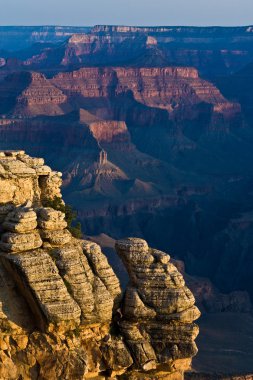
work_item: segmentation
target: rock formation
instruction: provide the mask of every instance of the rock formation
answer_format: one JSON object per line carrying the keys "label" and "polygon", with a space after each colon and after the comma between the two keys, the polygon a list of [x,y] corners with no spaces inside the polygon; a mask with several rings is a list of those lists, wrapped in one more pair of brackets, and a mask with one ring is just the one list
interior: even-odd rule
{"label": "rock formation", "polygon": [[94,138],[100,143],[108,143],[112,144],[113,143],[130,142],[130,139],[129,132],[125,123],[126,122],[119,121],[115,121],[111,120],[113,121],[101,121],[93,122],[89,124],[89,128]]}
{"label": "rock formation", "polygon": [[127,269],[130,279],[123,301],[122,312],[122,318],[119,323],[120,329],[139,367],[144,370],[156,369],[158,363],[168,366],[168,370],[188,368],[190,363],[188,358],[195,355],[197,351],[194,340],[198,334],[198,327],[192,322],[200,316],[199,310],[194,306],[195,300],[192,294],[185,285],[183,278],[174,265],[170,263],[169,255],[154,249],[150,249],[144,239],[131,239],[121,240],[116,243],[116,248]]}
{"label": "rock formation", "polygon": [[68,96],[69,100],[82,98],[109,98],[130,92],[136,101],[150,107],[163,109],[168,111],[173,120],[179,113],[181,118],[191,118],[193,114],[192,108],[193,106],[204,102],[212,105],[214,113],[224,114],[232,119],[234,115],[240,113],[240,108],[239,104],[231,103],[226,100],[215,86],[208,82],[200,78],[197,70],[191,67],[169,67],[137,68],[112,67],[108,68],[83,68],[77,71],[66,73],[60,73],[51,79],[51,84],[58,88]]}
{"label": "rock formation", "polygon": [[[105,65],[115,66],[115,62],[124,66],[143,67],[157,66],[158,61],[162,66],[193,66],[199,70],[204,77],[209,78],[225,75],[235,72],[252,61],[253,56],[252,49],[252,27],[219,28],[215,27],[176,27],[171,26],[157,27],[114,26],[100,25],[93,27],[69,27],[55,26],[33,27],[0,27],[0,47],[2,59],[8,63],[0,69],[0,78],[8,73],[11,66],[21,69],[40,70],[49,66],[60,71],[66,67],[101,66],[101,62]],[[16,51],[17,62],[11,64],[13,54],[9,51]]]}
{"label": "rock formation", "polygon": [[[22,50],[16,53],[23,65],[38,69],[50,62],[51,66],[59,69],[63,67],[96,65],[101,66],[101,62],[106,65],[112,65],[121,62],[125,65],[140,66],[140,60],[146,67],[154,66],[157,61],[157,53],[164,57],[162,65],[194,66],[199,69],[202,75],[209,78],[226,74],[237,71],[252,60],[252,27],[219,28],[215,27],[149,27],[109,26],[104,25],[91,28],[79,27],[0,27],[0,34],[1,38],[0,49],[9,50]],[[150,54],[149,60],[142,59],[146,54]],[[8,52],[3,52],[3,58],[8,57]]]}
{"label": "rock formation", "polygon": [[[0,114],[9,114],[17,118],[32,117],[40,115],[52,116],[65,114],[83,108],[94,113],[95,120],[88,122],[95,134],[101,129],[110,143],[113,137],[120,134],[122,138],[127,138],[127,129],[124,123],[127,118],[132,123],[137,125],[150,123],[157,113],[165,118],[165,122],[169,120],[176,121],[197,119],[202,112],[203,104],[209,105],[213,120],[211,126],[217,124],[216,120],[218,115],[220,125],[222,118],[231,123],[241,112],[239,103],[229,102],[213,84],[199,77],[199,71],[192,67],[158,67],[148,67],[130,68],[122,67],[86,67],[75,71],[61,72],[51,79],[47,79],[44,74],[37,72],[25,72],[10,74],[0,84],[0,98],[2,102],[0,106]],[[148,108],[151,115],[144,121],[139,112],[133,112],[131,119],[129,115],[124,116],[126,111],[119,99],[124,96],[132,97],[135,105]],[[98,105],[94,104],[94,99],[100,99]]]}
{"label": "rock formation", "polygon": [[101,152],[100,150],[99,157],[99,165],[103,165],[107,163],[107,155],[106,151],[102,150]]}
{"label": "rock formation", "polygon": [[169,255],[151,248],[142,239],[126,239],[117,242],[116,249],[129,273],[130,282],[124,295],[121,291],[119,281],[98,245],[90,241],[76,239],[68,231],[64,213],[53,208],[44,206],[45,202],[60,196],[61,174],[53,171],[45,165],[43,159],[29,157],[24,151],[0,151],[0,301],[0,378],[12,380],[23,379],[65,380],[94,379],[144,379],[182,379],[184,371],[190,368],[191,359],[197,352],[194,341],[198,333],[198,328],[193,322],[200,314],[194,303],[194,297],[185,284],[182,276],[171,262]]}
{"label": "rock formation", "polygon": [[[198,119],[202,117],[203,113],[207,115],[207,121],[203,127],[204,130],[216,129],[223,130],[236,123],[240,125],[239,121],[241,112],[240,104],[228,101],[213,84],[199,77],[198,69],[190,67],[169,67],[135,68],[113,67],[102,68],[88,67],[75,71],[59,73],[51,79],[47,79],[41,72],[26,72],[10,74],[0,84],[0,114],[19,120],[36,116],[55,116],[68,114],[74,110],[80,112],[80,121],[88,125],[95,139],[109,143],[129,142],[129,125],[136,125],[143,126],[159,124],[166,125],[173,122],[173,134],[181,134],[183,123],[194,121],[199,124]],[[94,99],[99,100],[95,104]],[[84,109],[81,113],[80,109]]]}
{"label": "rock formation", "polygon": [[17,105],[14,114],[21,116],[21,115],[26,116],[40,114],[55,115],[63,113],[61,110],[60,106],[66,102],[67,98],[60,90],[56,88],[47,80],[43,74],[31,72],[30,75],[30,82],[28,87],[24,89],[17,99]]}

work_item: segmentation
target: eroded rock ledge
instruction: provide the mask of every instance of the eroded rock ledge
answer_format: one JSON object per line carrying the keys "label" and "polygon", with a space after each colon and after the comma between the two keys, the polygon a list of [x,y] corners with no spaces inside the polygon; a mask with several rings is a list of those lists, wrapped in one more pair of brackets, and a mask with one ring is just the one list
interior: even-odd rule
{"label": "eroded rock ledge", "polygon": [[61,196],[61,173],[52,171],[41,158],[31,158],[22,151],[0,152],[0,379],[16,380],[27,379],[60,380],[99,379],[182,379],[184,371],[190,368],[192,357],[198,352],[194,341],[198,333],[198,328],[194,321],[200,316],[193,295],[185,285],[183,277],[171,262],[169,255],[148,247],[144,240],[130,238],[116,242],[116,250],[127,268],[130,280],[126,292],[122,294],[119,281],[98,245],[93,242],[75,239],[68,230],[64,214],[49,207],[43,207],[43,201]]}

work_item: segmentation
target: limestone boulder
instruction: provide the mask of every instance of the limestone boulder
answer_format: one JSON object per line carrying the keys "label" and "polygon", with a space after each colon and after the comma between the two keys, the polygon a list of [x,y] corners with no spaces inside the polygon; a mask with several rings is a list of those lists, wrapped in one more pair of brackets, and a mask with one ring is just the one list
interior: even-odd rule
{"label": "limestone boulder", "polygon": [[79,324],[80,312],[80,308],[69,293],[65,284],[59,273],[56,265],[48,253],[44,250],[35,250],[13,255],[7,255],[3,257],[5,267],[12,275],[16,282],[19,286],[22,293],[27,300],[35,314],[38,326],[44,330],[50,323],[59,323],[63,321],[72,321]]}
{"label": "limestone boulder", "polygon": [[38,220],[38,224],[39,228],[46,230],[62,230],[67,227],[67,223],[65,220],[65,214],[52,208],[48,207],[44,208],[41,208],[37,210]]}
{"label": "limestone boulder", "polygon": [[19,207],[14,210],[8,214],[4,221],[2,225],[3,229],[10,232],[24,233],[32,231],[37,228],[37,216],[35,212],[32,208],[28,207]]}
{"label": "limestone boulder", "polygon": [[120,285],[119,280],[115,274],[111,266],[110,266],[106,257],[102,252],[100,246],[95,243],[88,241],[83,241],[82,245],[83,251],[91,267],[94,274],[99,277],[113,298],[116,305],[118,305],[121,297],[121,289]]}
{"label": "limestone boulder", "polygon": [[81,316],[83,322],[89,323],[110,321],[112,317],[112,313],[114,302],[114,294],[111,294],[100,276],[94,272],[92,267],[91,267],[87,258],[83,252],[82,244],[74,243],[70,244],[58,249],[54,252],[57,266],[64,280],[68,285],[68,289],[80,307],[82,312]]}
{"label": "limestone boulder", "polygon": [[0,244],[0,250],[7,252],[14,253],[27,251],[35,249],[41,247],[43,243],[40,236],[38,231],[34,231],[29,233],[22,233],[24,234],[7,232],[3,234],[2,233]]}
{"label": "limestone boulder", "polygon": [[62,246],[70,242],[72,238],[72,236],[70,232],[66,229],[62,230],[44,230],[40,229],[39,233],[43,242],[47,242],[53,247]]}
{"label": "limestone boulder", "polygon": [[133,364],[133,359],[129,351],[129,350],[124,342],[121,337],[112,337],[108,334],[103,340],[101,347],[101,351],[104,359],[106,363],[106,367],[110,370],[112,376],[116,374],[120,374],[122,373]]}
{"label": "limestone boulder", "polygon": [[127,269],[130,281],[125,294],[122,309],[122,318],[119,322],[120,329],[134,357],[138,368],[144,370],[155,368],[161,363],[174,367],[173,363],[177,360],[193,358],[197,352],[195,341],[198,334],[198,328],[194,321],[200,316],[200,312],[195,306],[195,300],[193,294],[185,285],[184,279],[177,269],[170,261],[170,256],[165,253],[149,248],[147,242],[141,239],[129,238],[116,242],[116,249]]}
{"label": "limestone boulder", "polygon": [[29,176],[34,176],[36,175],[36,171],[32,168],[21,161],[16,159],[15,157],[3,157],[5,158],[0,158],[0,163],[1,165],[9,175],[18,175],[24,177]]}

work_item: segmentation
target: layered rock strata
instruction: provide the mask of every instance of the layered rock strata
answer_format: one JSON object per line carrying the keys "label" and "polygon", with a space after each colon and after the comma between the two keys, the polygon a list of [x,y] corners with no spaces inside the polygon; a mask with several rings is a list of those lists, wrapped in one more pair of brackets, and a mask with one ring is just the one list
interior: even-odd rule
{"label": "layered rock strata", "polygon": [[[86,115],[82,112],[80,119],[86,120],[92,133],[96,139],[105,139],[110,143],[129,140],[129,135],[124,120],[128,124],[146,125],[148,121],[144,115],[146,111],[164,118],[163,122],[170,120],[175,122],[178,126],[178,121],[195,120],[202,114],[204,105],[208,108],[208,112],[212,117],[211,126],[220,125],[222,120],[228,123],[235,122],[241,113],[240,104],[227,100],[221,93],[215,85],[201,78],[197,69],[190,67],[177,67],[170,66],[158,67],[84,67],[75,71],[61,72],[50,79],[46,78],[44,74],[37,72],[23,72],[11,74],[0,83],[0,112],[4,117],[8,115],[19,120],[39,116],[54,116],[65,115],[75,110],[86,109]],[[138,115],[132,108],[130,116],[120,100],[123,96],[139,107]],[[91,117],[93,113],[93,121]]]}
{"label": "layered rock strata", "polygon": [[[55,115],[63,113],[60,106],[66,102],[67,98],[61,91],[53,86],[46,78],[43,74],[31,72],[30,75],[30,83],[28,87],[23,90],[23,91],[17,99],[17,106],[15,110],[15,114],[22,114],[26,116],[32,114],[46,114]],[[43,107],[47,106],[45,112]]]}
{"label": "layered rock strata", "polygon": [[198,327],[192,322],[200,317],[200,312],[194,305],[195,301],[193,295],[186,286],[182,276],[170,261],[170,256],[162,252],[148,247],[146,240],[130,238],[116,242],[116,249],[127,269],[130,281],[125,293],[122,308],[122,318],[119,323],[120,329],[134,357],[138,367],[143,370],[151,370],[163,365],[170,371],[183,368],[187,369],[190,363],[190,358],[198,352],[194,341],[198,333]]}
{"label": "layered rock strata", "polygon": [[138,239],[127,239],[118,242],[116,248],[127,268],[130,279],[126,292],[122,294],[118,279],[98,245],[90,241],[75,239],[68,230],[64,213],[49,207],[44,207],[43,203],[60,196],[61,175],[44,165],[44,160],[30,157],[23,151],[0,152],[0,224],[0,379],[51,379],[119,379],[123,376],[128,379],[182,379],[184,371],[190,367],[191,359],[197,352],[194,340],[199,330],[193,321],[199,317],[199,311],[194,305],[194,297],[185,286],[182,276],[171,263],[168,255],[148,247],[145,241]]}
{"label": "layered rock strata", "polygon": [[149,107],[161,108],[167,110],[173,119],[179,112],[186,118],[193,113],[188,107],[205,102],[212,105],[214,113],[226,114],[227,117],[240,112],[240,105],[236,103],[232,103],[226,100],[217,88],[211,83],[200,78],[197,69],[190,67],[168,67],[136,68],[110,67],[104,68],[89,67],[67,73],[60,73],[51,79],[51,84],[61,90],[68,98],[80,96],[87,98],[109,98],[113,95],[116,96],[127,92],[131,92],[135,100]]}

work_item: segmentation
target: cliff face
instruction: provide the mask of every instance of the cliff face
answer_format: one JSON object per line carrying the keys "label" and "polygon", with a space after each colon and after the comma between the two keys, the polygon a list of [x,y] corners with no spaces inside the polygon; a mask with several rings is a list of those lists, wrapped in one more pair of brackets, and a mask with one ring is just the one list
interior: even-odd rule
{"label": "cliff face", "polygon": [[30,83],[28,87],[24,89],[17,99],[17,105],[14,114],[21,116],[26,116],[40,114],[53,115],[62,114],[63,112],[59,106],[66,102],[67,98],[60,90],[56,88],[47,80],[43,74],[37,73],[30,73]]}
{"label": "cliff face", "polygon": [[[14,101],[16,104],[12,114],[19,116],[54,115],[66,113],[81,106],[86,107],[88,99],[105,99],[113,102],[115,98],[128,94],[132,94],[133,99],[137,102],[151,108],[166,110],[169,114],[170,119],[174,120],[175,118],[186,119],[196,118],[196,106],[200,107],[203,102],[211,105],[213,115],[221,115],[228,120],[233,119],[240,111],[240,105],[226,100],[214,85],[200,78],[197,70],[193,68],[174,67],[158,68],[133,68],[113,67],[111,68],[85,68],[69,73],[61,73],[50,79],[46,79],[44,75],[39,73],[22,73],[9,76],[0,84],[0,93],[5,100],[1,107],[3,113],[8,111],[8,100],[9,99],[9,109]],[[100,112],[100,116],[112,116],[117,119],[118,108],[109,110],[107,105],[107,114]],[[18,80],[19,88],[15,87]]]}
{"label": "cliff face", "polygon": [[65,107],[65,112],[67,108],[65,104],[68,98],[57,88],[50,83],[43,74],[32,72],[24,72],[17,74],[12,74],[5,79],[1,87],[0,94],[3,99],[2,107],[6,106],[6,111],[8,111],[8,107],[12,108],[13,116],[26,117],[40,115],[58,115],[64,113],[64,105]]}
{"label": "cliff face", "polygon": [[151,248],[142,239],[125,239],[117,242],[116,249],[126,266],[130,280],[126,291],[123,295],[118,280],[99,246],[89,241],[75,239],[68,231],[64,213],[42,205],[55,197],[60,197],[61,173],[55,172],[45,165],[43,159],[29,157],[22,151],[0,152],[0,296],[1,300],[0,319],[0,378],[7,379],[86,379],[112,379],[124,377],[130,379],[182,379],[184,371],[188,369],[192,358],[197,351],[194,341],[198,333],[198,328],[193,322],[200,314],[194,303],[194,297],[186,286],[182,276],[171,262],[169,255]]}
{"label": "cliff face", "polygon": [[111,120],[113,121],[100,121],[92,122],[89,124],[89,128],[91,132],[94,137],[99,143],[101,142],[110,143],[110,144],[114,143],[118,145],[119,144],[123,143],[125,144],[130,143],[130,135],[125,122],[119,121],[115,121]]}
{"label": "cliff face", "polygon": [[[123,35],[116,35],[110,34],[102,35],[90,33],[92,34],[78,34],[74,35],[66,42],[64,51],[60,65],[63,66],[76,65],[91,64],[96,62],[104,57],[106,63],[111,63],[117,55],[118,62],[124,62],[132,58],[133,60],[138,54],[138,48],[145,49],[146,39],[145,35],[139,36],[134,34],[125,36]],[[33,59],[30,64],[34,64]]]}
{"label": "cliff face", "polygon": [[[180,110],[187,118],[187,112],[184,108],[203,102],[209,103],[215,105],[217,112],[223,112],[222,105],[228,103],[216,87],[210,83],[199,78],[198,71],[193,68],[172,67],[162,68],[129,68],[117,67],[115,68],[83,68],[77,71],[70,73],[61,73],[52,79],[53,84],[70,96],[78,95],[87,98],[109,98],[124,93],[131,92],[135,100],[150,107],[165,109],[172,114],[176,114]],[[231,111],[240,112],[240,106],[230,104]]]}

